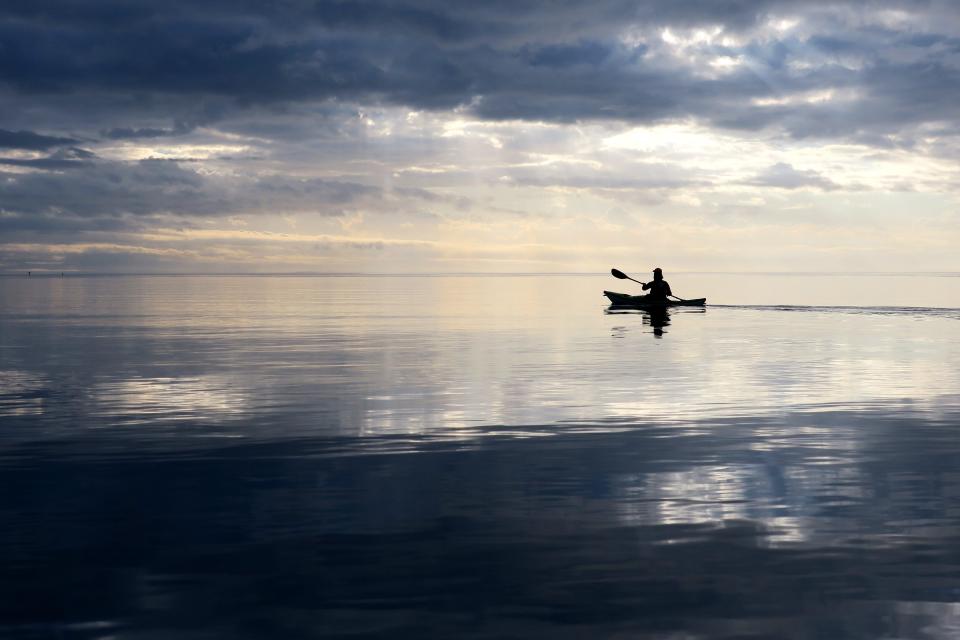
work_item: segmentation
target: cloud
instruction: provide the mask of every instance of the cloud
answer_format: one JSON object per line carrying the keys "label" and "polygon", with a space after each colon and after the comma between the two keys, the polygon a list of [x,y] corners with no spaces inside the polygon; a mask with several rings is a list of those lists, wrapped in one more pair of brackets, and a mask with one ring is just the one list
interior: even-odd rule
{"label": "cloud", "polygon": [[[87,14],[67,1],[41,12],[21,4],[0,8],[1,76],[17,96],[140,93],[143,104],[162,103],[180,113],[201,101],[223,99],[229,101],[197,121],[216,121],[241,108],[311,102],[386,104],[433,110],[463,108],[480,118],[548,121],[615,120],[643,123],[692,118],[741,129],[782,127],[795,136],[847,137],[870,128],[885,132],[942,118],[957,100],[957,66],[937,60],[956,48],[957,35],[940,33],[923,18],[933,11],[929,3],[904,0],[805,3],[785,0],[685,2],[607,0],[585,6],[580,2],[456,3],[423,1],[299,2],[276,4],[209,2],[199,11],[191,3],[141,1],[129,7],[103,1]],[[859,90],[859,98],[822,116],[823,106],[799,104],[787,108],[757,109],[750,102],[839,85]],[[107,139],[142,139],[180,135],[196,124],[162,127],[132,123],[102,130]],[[851,20],[850,14],[882,16],[884,8],[904,11],[913,28],[895,32],[874,22]],[[784,35],[770,29],[771,20],[791,18],[800,25]],[[724,73],[704,73],[717,58],[742,61]],[[907,49],[922,59],[903,59]],[[676,33],[664,41],[664,28]]]}
{"label": "cloud", "polygon": [[841,188],[836,183],[813,170],[799,170],[787,163],[780,162],[770,167],[746,183],[750,185],[791,190],[805,188],[812,188],[827,191]]}
{"label": "cloud", "polygon": [[538,187],[557,187],[567,189],[589,190],[596,191],[671,190],[706,184],[706,180],[702,173],[683,169],[664,163],[643,163],[631,162],[615,169],[606,166],[600,169],[575,165],[550,165],[543,167],[526,167],[512,170],[501,178],[509,184]]}
{"label": "cloud", "polygon": [[92,158],[97,157],[94,153],[81,148],[72,147],[67,149],[60,149],[46,157],[38,158],[20,158],[0,157],[0,165],[4,165],[55,170],[72,169],[87,166]]}
{"label": "cloud", "polygon": [[0,148],[9,149],[18,149],[44,151],[59,146],[77,144],[78,140],[72,138],[42,135],[31,131],[11,131],[0,129]]}
{"label": "cloud", "polygon": [[0,229],[6,236],[67,243],[148,234],[164,227],[200,228],[236,215],[268,232],[299,224],[317,233],[343,232],[434,241],[485,226],[524,241],[580,241],[577,223],[600,234],[612,226],[611,206],[639,218],[655,208],[658,219],[707,218],[735,226],[744,191],[755,209],[805,207],[812,209],[868,186],[875,194],[907,181],[944,211],[954,210],[955,160],[960,152],[960,9],[942,0],[618,0],[577,1],[301,0],[267,3],[250,0],[97,0],[0,3],[0,102],[5,106],[0,144]]}
{"label": "cloud", "polygon": [[[125,229],[142,230],[160,216],[175,216],[185,220],[241,214],[276,213],[307,213],[320,216],[340,216],[353,209],[386,208],[408,201],[431,203],[449,200],[458,204],[460,199],[449,199],[423,189],[398,187],[390,189],[341,180],[293,177],[277,175],[249,176],[226,176],[210,175],[179,162],[149,159],[133,163],[65,159],[73,170],[66,173],[43,171],[0,175],[0,228],[9,231],[42,231],[48,233],[69,230],[108,230]],[[35,161],[31,166],[55,160],[47,158]],[[0,161],[13,165],[11,160]]]}
{"label": "cloud", "polygon": [[139,128],[127,127],[116,127],[100,131],[102,137],[112,140],[123,140],[128,139],[133,140],[177,136],[189,133],[196,127],[183,123],[177,123],[174,127],[168,128],[159,128],[143,127]]}

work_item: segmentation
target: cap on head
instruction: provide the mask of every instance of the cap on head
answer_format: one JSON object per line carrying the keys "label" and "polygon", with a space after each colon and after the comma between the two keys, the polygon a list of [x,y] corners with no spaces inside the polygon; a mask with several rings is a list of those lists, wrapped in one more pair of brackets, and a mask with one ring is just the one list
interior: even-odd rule
{"label": "cap on head", "polygon": [[662,269],[658,267],[653,269],[653,273],[662,273]]}

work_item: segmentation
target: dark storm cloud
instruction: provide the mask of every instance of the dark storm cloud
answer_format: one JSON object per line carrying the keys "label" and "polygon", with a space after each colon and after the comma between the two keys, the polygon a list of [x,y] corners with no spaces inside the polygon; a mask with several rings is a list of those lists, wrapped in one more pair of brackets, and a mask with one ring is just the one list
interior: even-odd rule
{"label": "dark storm cloud", "polygon": [[159,217],[103,215],[99,216],[78,216],[60,212],[49,212],[26,215],[12,215],[0,213],[0,231],[8,242],[41,236],[45,242],[66,243],[76,241],[79,233],[87,233],[145,231],[152,227],[170,225],[170,220]]}
{"label": "dark storm cloud", "polygon": [[321,215],[340,215],[352,206],[371,205],[393,198],[435,201],[440,197],[426,191],[410,188],[387,191],[381,188],[345,181],[318,179],[300,179],[282,176],[265,176],[249,179],[233,179],[210,176],[176,162],[164,160],[144,160],[136,163],[108,162],[88,162],[67,173],[40,171],[23,174],[0,174],[0,213],[7,214],[7,224],[23,225],[12,218],[28,216],[101,219],[105,217],[144,216],[167,214],[195,217],[219,216],[239,213],[286,212],[309,212]]}
{"label": "dark storm cloud", "polygon": [[97,163],[66,173],[38,172],[2,175],[0,183],[0,211],[10,214],[83,216],[120,215],[125,214],[144,215],[157,212],[189,210],[199,214],[217,211],[216,203],[221,199],[207,188],[203,176],[167,161],[143,161],[135,164],[115,163]]}
{"label": "dark storm cloud", "polygon": [[[450,43],[423,38],[409,28],[417,16],[427,32],[444,31],[427,18],[434,12],[415,11],[394,29],[389,17],[399,9],[386,7],[386,23],[371,8],[351,17],[355,31],[332,31],[342,20],[327,21],[327,8],[336,17],[343,8],[320,6],[312,17],[318,32],[279,34],[271,16],[196,15],[192,18],[133,20],[122,29],[98,28],[99,23],[54,23],[44,20],[0,23],[0,37],[5,55],[0,58],[0,76],[8,86],[24,94],[67,92],[134,91],[177,96],[215,95],[250,104],[329,99],[383,102],[427,109],[444,109],[466,104],[482,95],[485,99],[479,112],[483,117],[569,120],[579,118],[659,118],[680,105],[685,88],[664,70],[641,67],[634,72],[624,67],[637,63],[640,51],[601,43],[492,46],[489,42]],[[498,16],[504,28],[513,21],[507,13]]]}
{"label": "dark storm cloud", "polygon": [[[803,109],[763,111],[749,108],[750,100],[835,83],[841,74],[830,60],[810,71],[790,71],[787,64],[811,52],[830,57],[856,54],[866,58],[862,71],[847,74],[845,81],[862,90],[863,98],[837,117],[841,126],[857,129],[862,110],[877,114],[871,125],[884,129],[929,121],[955,98],[956,74],[952,67],[925,66],[923,72],[883,56],[902,47],[924,50],[957,46],[950,34],[885,32],[875,27],[848,24],[845,12],[895,8],[919,12],[932,4],[906,0],[827,2],[801,2],[797,0],[603,1],[450,3],[437,1],[285,2],[141,2],[99,2],[5,3],[0,10],[0,81],[20,96],[138,92],[146,104],[156,101],[190,102],[217,96],[233,101],[233,107],[328,100],[402,105],[420,109],[446,109],[466,105],[480,118],[567,121],[598,119],[649,122],[690,116],[743,129],[783,126],[796,135],[839,135],[835,127],[817,130],[817,118],[805,118]],[[660,28],[722,27],[729,33],[747,33],[771,16],[809,15],[814,27],[826,31],[783,42],[766,35],[741,46],[703,47],[701,53],[747,57],[751,64],[737,72],[706,78],[658,54]],[[190,131],[189,127],[162,127],[133,124],[103,129],[106,138],[123,139],[162,137]],[[916,101],[905,110],[902,77],[908,73],[928,103]],[[628,28],[640,34],[642,40],[626,44],[616,36]]]}
{"label": "dark storm cloud", "polygon": [[76,144],[79,140],[63,137],[42,135],[31,131],[11,131],[0,129],[0,148],[7,149],[17,149],[43,151],[56,147],[65,145]]}
{"label": "dark storm cloud", "polygon": [[92,159],[96,157],[94,153],[80,148],[72,147],[67,149],[62,149],[42,158],[12,158],[0,157],[0,165],[16,166],[43,169],[57,170],[78,168],[88,165]]}

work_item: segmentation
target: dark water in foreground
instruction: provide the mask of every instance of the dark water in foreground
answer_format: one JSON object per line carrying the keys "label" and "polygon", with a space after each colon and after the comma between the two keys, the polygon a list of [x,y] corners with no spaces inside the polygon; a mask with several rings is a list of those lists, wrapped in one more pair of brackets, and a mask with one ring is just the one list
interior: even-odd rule
{"label": "dark water in foreground", "polygon": [[0,278],[0,638],[588,637],[592,638],[951,638],[960,637],[960,298],[956,278],[750,278],[750,293],[731,294],[720,279],[691,275],[670,278],[675,290],[730,305],[672,312],[665,320],[642,313],[606,313],[600,289],[631,290],[610,278]]}

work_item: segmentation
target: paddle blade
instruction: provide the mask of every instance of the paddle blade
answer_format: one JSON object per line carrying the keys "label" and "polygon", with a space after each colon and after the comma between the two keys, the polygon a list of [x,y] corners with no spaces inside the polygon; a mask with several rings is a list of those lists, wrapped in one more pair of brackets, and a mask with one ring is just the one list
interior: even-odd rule
{"label": "paddle blade", "polygon": [[611,268],[611,274],[615,277],[619,279],[630,279],[627,275],[617,269],[613,268],[612,270]]}

